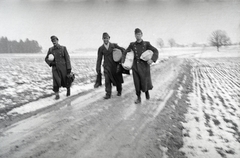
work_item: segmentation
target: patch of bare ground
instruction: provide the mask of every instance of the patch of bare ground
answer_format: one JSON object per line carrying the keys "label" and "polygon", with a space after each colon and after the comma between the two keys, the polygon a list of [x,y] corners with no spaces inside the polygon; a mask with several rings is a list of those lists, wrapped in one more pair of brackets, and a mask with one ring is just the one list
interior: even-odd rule
{"label": "patch of bare ground", "polygon": [[[183,67],[182,71],[183,70],[179,75],[177,84],[174,86],[174,90],[175,90],[172,96],[167,102],[165,107],[164,108],[153,123],[151,128],[154,128],[156,132],[157,138],[155,145],[163,150],[167,151],[166,152],[167,157],[172,158],[186,158],[185,154],[181,151],[178,150],[183,146],[183,137],[187,137],[188,135],[187,133],[183,134],[183,127],[181,122],[185,121],[184,115],[187,111],[188,105],[188,97],[187,99],[188,94],[192,91],[192,79],[191,68],[190,64],[186,64],[181,66]],[[178,93],[179,86],[182,86],[181,95],[179,98]],[[184,78],[186,79],[184,82]]]}

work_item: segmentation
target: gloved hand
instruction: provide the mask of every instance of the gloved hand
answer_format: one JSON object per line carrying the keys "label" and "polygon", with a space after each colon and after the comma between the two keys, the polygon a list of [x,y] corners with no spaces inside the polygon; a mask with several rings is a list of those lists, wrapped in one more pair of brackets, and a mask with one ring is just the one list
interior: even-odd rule
{"label": "gloved hand", "polygon": [[71,69],[67,69],[67,74],[70,74],[71,73]]}
{"label": "gloved hand", "polygon": [[51,62],[49,65],[51,66],[49,67],[56,66],[56,63],[55,62]]}
{"label": "gloved hand", "polygon": [[153,59],[152,61],[151,59],[146,62],[150,65],[153,63]]}

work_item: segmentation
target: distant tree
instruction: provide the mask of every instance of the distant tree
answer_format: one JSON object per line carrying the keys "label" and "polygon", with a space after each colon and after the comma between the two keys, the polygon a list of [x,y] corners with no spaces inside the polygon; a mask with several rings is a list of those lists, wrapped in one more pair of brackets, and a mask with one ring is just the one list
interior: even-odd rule
{"label": "distant tree", "polygon": [[210,40],[210,44],[211,46],[215,46],[217,47],[217,51],[219,51],[219,48],[222,46],[229,45],[231,43],[230,39],[227,35],[225,31],[219,30],[214,31],[211,35],[210,38],[209,42]]}
{"label": "distant tree", "polygon": [[192,47],[197,47],[199,45],[197,43],[193,42],[192,45]]}
{"label": "distant tree", "polygon": [[177,42],[175,46],[178,47],[185,47],[185,45],[183,44],[177,44]]}
{"label": "distant tree", "polygon": [[168,40],[168,42],[170,46],[170,47],[174,47],[178,45],[177,44],[173,38],[172,38]]}
{"label": "distant tree", "polygon": [[235,46],[240,45],[240,43],[238,42],[234,42],[236,43],[231,43],[231,45],[237,45]]}
{"label": "distant tree", "polygon": [[204,47],[206,45],[204,44],[200,44],[193,42],[191,46],[194,47]]}
{"label": "distant tree", "polygon": [[8,53],[9,51],[9,45],[8,38],[6,37],[1,37],[0,42],[0,51],[4,53]]}
{"label": "distant tree", "polygon": [[165,47],[164,46],[164,42],[162,38],[158,38],[157,41],[157,45],[161,48]]}
{"label": "distant tree", "polygon": [[41,51],[42,49],[42,48],[38,43],[37,41],[33,40],[26,39],[25,41],[20,40],[18,43],[16,40],[11,41],[6,37],[1,37],[0,40],[0,53],[37,53]]}

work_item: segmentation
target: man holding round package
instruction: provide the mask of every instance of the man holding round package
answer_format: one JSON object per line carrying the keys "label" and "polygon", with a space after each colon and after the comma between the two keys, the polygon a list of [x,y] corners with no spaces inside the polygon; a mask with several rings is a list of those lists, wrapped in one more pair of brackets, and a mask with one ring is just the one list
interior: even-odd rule
{"label": "man holding round package", "polygon": [[[153,87],[151,79],[150,69],[150,65],[154,62],[156,62],[158,58],[158,50],[149,43],[151,42],[143,41],[142,39],[142,35],[143,35],[142,31],[138,28],[135,29],[135,34],[136,42],[132,42],[126,50],[123,56],[122,62],[124,63],[125,58],[127,53],[129,52],[133,52],[134,53],[134,57],[133,61],[132,70],[133,77],[135,89],[136,90],[137,100],[134,102],[137,104],[141,103],[141,91],[146,93],[145,94],[147,100],[151,99],[150,98],[149,89],[150,91]],[[149,56],[149,49],[152,53],[150,57]]]}
{"label": "man holding round package", "polygon": [[[96,66],[96,72],[99,74],[101,74],[101,69],[102,59],[104,59],[103,64],[104,73],[105,81],[105,88],[106,94],[104,97],[104,99],[110,99],[112,94],[112,85],[116,86],[117,92],[117,96],[121,96],[122,90],[123,77],[121,72],[118,71],[119,65],[121,61],[122,53],[126,50],[116,44],[112,43],[109,42],[110,38],[109,34],[105,32],[102,36],[103,44],[103,45],[99,47],[98,52],[98,54]],[[119,53],[120,51],[120,55],[119,57]]]}
{"label": "man holding round package", "polygon": [[50,38],[53,44],[53,47],[49,48],[47,55],[45,58],[46,63],[51,67],[52,67],[53,87],[53,91],[54,91],[56,96],[55,98],[56,100],[60,98],[59,93],[59,88],[62,87],[66,87],[67,89],[67,96],[70,96],[70,88],[71,84],[68,83],[67,76],[69,76],[71,72],[71,66],[70,57],[67,50],[65,46],[63,46],[59,45],[58,40],[59,39],[55,36],[51,36]]}

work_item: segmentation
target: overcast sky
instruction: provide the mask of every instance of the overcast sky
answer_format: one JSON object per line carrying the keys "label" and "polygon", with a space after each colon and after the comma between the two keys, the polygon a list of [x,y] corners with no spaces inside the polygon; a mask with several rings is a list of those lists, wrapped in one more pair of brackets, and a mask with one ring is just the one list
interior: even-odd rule
{"label": "overcast sky", "polygon": [[132,41],[134,41],[134,29],[138,27],[143,30],[144,39],[149,41],[155,46],[157,38],[162,38],[167,45],[167,39],[174,38],[178,44],[201,43],[207,43],[211,32],[218,29],[225,30],[233,42],[240,42],[240,0],[232,0],[220,2],[216,1],[190,0],[162,0],[143,0],[139,1],[133,0],[116,0],[112,1],[100,0],[57,0],[53,1],[45,0],[0,0],[0,36],[5,36],[12,40],[26,39],[27,38],[37,40],[44,49],[51,47],[50,36],[53,35],[59,36],[60,44],[67,46],[68,50],[74,50],[80,48],[93,48],[97,49],[102,43],[101,37],[103,32],[108,32],[111,37],[111,41],[125,47]]}

